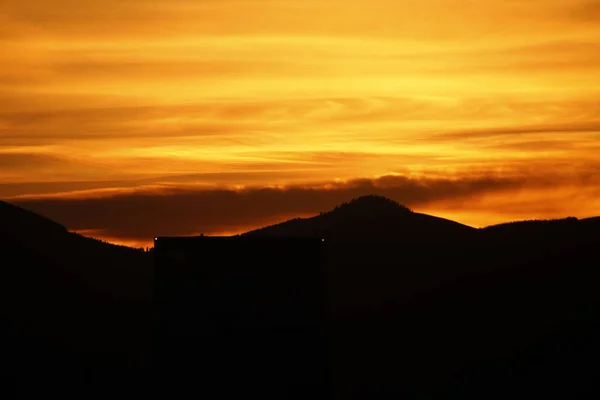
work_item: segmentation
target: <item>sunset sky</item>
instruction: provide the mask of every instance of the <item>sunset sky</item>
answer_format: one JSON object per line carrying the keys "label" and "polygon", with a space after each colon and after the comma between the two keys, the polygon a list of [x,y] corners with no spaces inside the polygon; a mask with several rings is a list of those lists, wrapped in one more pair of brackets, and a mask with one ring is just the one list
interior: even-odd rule
{"label": "sunset sky", "polygon": [[518,219],[600,216],[600,1],[580,0],[81,0],[0,0],[0,198],[46,215],[73,230],[120,243],[145,245],[156,235],[231,234],[294,217],[313,215],[362,194],[384,194],[414,209],[478,227]]}

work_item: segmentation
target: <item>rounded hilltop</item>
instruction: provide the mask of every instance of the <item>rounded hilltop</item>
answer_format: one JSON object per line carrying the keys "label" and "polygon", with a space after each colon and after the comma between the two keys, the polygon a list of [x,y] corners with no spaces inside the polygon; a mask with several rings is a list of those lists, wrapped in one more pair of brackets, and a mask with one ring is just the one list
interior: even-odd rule
{"label": "rounded hilltop", "polygon": [[376,195],[370,194],[372,195],[365,195],[357,197],[348,202],[343,203],[335,208],[333,211],[340,210],[362,212],[366,212],[368,213],[375,212],[379,213],[384,212],[392,212],[396,213],[400,212],[407,213],[412,213],[412,210],[406,206],[384,196]]}
{"label": "rounded hilltop", "polygon": [[448,220],[414,212],[407,207],[383,196],[375,195],[364,195],[343,203],[333,209],[310,218],[298,218],[252,231],[244,234],[249,236],[260,235],[265,236],[304,237],[319,237],[327,239],[354,240],[368,241],[377,240],[405,240],[410,237],[412,241],[424,236],[430,238],[434,236],[443,237],[456,237],[464,233],[469,234],[476,229]]}

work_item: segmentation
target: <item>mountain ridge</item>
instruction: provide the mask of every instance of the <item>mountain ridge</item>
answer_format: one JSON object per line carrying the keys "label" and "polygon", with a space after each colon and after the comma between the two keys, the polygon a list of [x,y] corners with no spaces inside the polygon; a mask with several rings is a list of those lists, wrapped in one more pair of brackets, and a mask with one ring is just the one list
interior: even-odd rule
{"label": "mountain ridge", "polygon": [[[501,223],[479,228],[475,228],[453,220],[417,212],[388,198],[377,195],[363,195],[340,204],[328,211],[309,217],[295,218],[241,233],[234,236],[304,236],[343,237],[347,239],[352,236],[363,237],[376,237],[381,240],[390,239],[396,236],[406,238],[412,236],[420,237],[430,234],[438,236],[471,233],[478,231],[493,231],[532,230],[532,227],[552,227],[566,223],[591,227],[600,224],[600,216],[579,219],[574,217],[543,220],[523,220]],[[0,200],[0,235],[7,235],[31,242],[33,237],[38,245],[54,241],[56,236],[72,240],[87,241],[89,246],[107,249],[112,252],[126,252],[134,248],[110,243],[71,232],[61,224],[36,213]],[[352,223],[365,224],[365,226],[352,226]]]}
{"label": "mountain ridge", "polygon": [[245,236],[320,236],[328,239],[340,237],[361,236],[377,236],[380,240],[386,238],[431,235],[473,232],[476,229],[447,219],[414,212],[407,207],[385,197],[372,195],[358,197],[340,205],[327,212],[309,218],[298,218],[253,230],[240,235]]}
{"label": "mountain ridge", "polygon": [[[328,315],[331,320],[331,352],[346,398],[375,398],[374,391],[396,393],[392,398],[415,398],[411,393],[452,390],[464,383],[459,392],[505,387],[505,378],[513,376],[514,365],[530,369],[545,386],[572,372],[572,383],[587,370],[577,365],[587,365],[600,354],[599,346],[592,338],[599,337],[597,318],[598,300],[596,284],[600,242],[600,217],[538,221],[523,221],[478,229],[433,216],[417,213],[388,199],[368,197],[345,203],[326,213],[304,219],[295,219],[244,234],[256,238],[325,237],[323,244]],[[147,382],[151,344],[152,296],[154,254],[107,244],[72,233],[62,226],[35,214],[0,202],[0,252],[3,256],[0,277],[0,352],[10,356],[0,360],[9,369],[19,365],[18,374],[27,380],[34,364],[42,376],[52,369],[69,378],[68,387],[95,367],[102,386],[115,369],[125,381],[131,381],[137,370],[141,382]],[[527,358],[536,359],[538,338],[543,338],[548,367],[540,369]],[[242,252],[239,259],[247,266],[261,265],[261,254],[252,257]],[[572,348],[564,355],[565,343],[583,343],[581,351]],[[71,366],[61,371],[56,362],[69,358]],[[504,391],[514,393],[515,380]],[[283,267],[292,253],[281,257]],[[520,376],[527,380],[533,374],[525,373]],[[530,384],[533,391],[540,385]]]}

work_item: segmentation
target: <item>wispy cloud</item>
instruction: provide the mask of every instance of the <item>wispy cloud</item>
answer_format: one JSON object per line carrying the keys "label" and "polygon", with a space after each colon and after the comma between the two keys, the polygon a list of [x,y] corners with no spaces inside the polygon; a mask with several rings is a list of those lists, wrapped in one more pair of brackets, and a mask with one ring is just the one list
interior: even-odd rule
{"label": "wispy cloud", "polygon": [[280,219],[297,215],[312,214],[327,210],[342,202],[365,193],[376,193],[396,199],[407,204],[414,205],[442,198],[468,196],[487,191],[513,188],[520,185],[520,181],[488,178],[452,181],[446,180],[415,180],[403,177],[390,176],[374,180],[360,179],[347,182],[332,182],[325,187],[292,186],[284,188],[251,188],[243,190],[174,188],[144,190],[140,189],[132,193],[78,198],[66,197],[27,199],[14,201],[20,205],[57,220],[76,230],[92,229],[113,237],[150,238],[159,235],[169,235],[234,231],[250,226],[258,226],[269,220]]}
{"label": "wispy cloud", "polygon": [[[571,123],[530,125],[518,126],[494,127],[439,134],[433,137],[434,139],[445,140],[453,140],[475,138],[484,138],[494,136],[504,136],[517,135],[521,137],[531,134],[545,134],[549,136],[558,133],[591,133],[600,134],[600,121],[590,121],[580,122],[576,121]],[[578,140],[575,138],[574,143]]]}
{"label": "wispy cloud", "polygon": [[[243,196],[231,188],[306,185],[399,173],[416,180],[437,179],[432,193],[395,181],[399,188],[415,196],[404,198],[400,191],[392,195],[424,205],[425,198],[439,199],[461,196],[455,182],[472,182],[474,171],[492,171],[490,175],[520,182],[518,191],[538,191],[539,182],[561,176],[554,207],[563,207],[573,186],[590,195],[579,179],[595,169],[600,135],[600,26],[596,22],[599,1],[581,0],[510,1],[398,0],[173,0],[91,1],[50,0],[34,2],[3,0],[0,11],[0,197],[43,196],[82,193],[122,194],[96,201],[117,207],[126,194],[135,203],[142,188],[170,188],[169,195],[153,196],[166,208],[183,195],[170,192],[180,186],[187,197],[219,186],[235,200]],[[322,191],[329,205],[347,195],[340,188]],[[592,201],[573,203],[577,212],[592,212],[597,205]],[[281,215],[259,215],[243,223],[252,225]],[[113,227],[86,226],[90,229],[112,229],[111,234],[131,234]],[[74,212],[87,202],[70,198]],[[481,202],[489,207],[503,208],[502,202]],[[521,204],[533,210],[536,196]],[[238,229],[229,223],[217,229]],[[66,207],[58,216],[68,218]],[[473,217],[481,214],[473,205]],[[200,226],[208,231],[217,225]]]}
{"label": "wispy cloud", "polygon": [[[143,241],[158,235],[181,235],[203,233],[237,232],[298,216],[306,216],[329,210],[339,203],[364,194],[378,194],[394,199],[417,209],[459,210],[469,206],[476,212],[481,211],[478,203],[490,197],[505,200],[499,214],[505,217],[511,214],[506,212],[512,210],[514,215],[526,215],[527,208],[515,213],[516,208],[525,204],[520,193],[526,193],[530,203],[539,192],[570,184],[600,190],[600,174],[596,171],[591,171],[586,175],[538,173],[542,178],[536,180],[530,176],[501,177],[490,174],[458,178],[413,178],[405,176],[389,175],[374,179],[360,179],[328,182],[320,185],[291,185],[283,187],[266,187],[250,186],[246,188],[232,189],[220,188],[168,187],[118,191],[106,194],[92,192],[75,196],[54,196],[12,200],[17,204],[59,221],[74,230],[92,230],[106,236]],[[510,198],[519,199],[517,204],[510,204]]]}

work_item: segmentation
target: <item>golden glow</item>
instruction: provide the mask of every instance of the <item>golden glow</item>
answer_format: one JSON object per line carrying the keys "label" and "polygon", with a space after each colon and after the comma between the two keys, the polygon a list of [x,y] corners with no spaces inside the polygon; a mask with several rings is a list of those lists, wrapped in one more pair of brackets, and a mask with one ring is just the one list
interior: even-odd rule
{"label": "golden glow", "polygon": [[[441,213],[476,226],[509,219],[563,215],[600,215],[595,189],[580,176],[598,176],[600,135],[600,2],[593,0],[547,0],[540,2],[510,0],[235,0],[27,1],[5,0],[0,4],[0,199],[53,196],[91,197],[159,187],[268,187],[311,184],[327,189],[330,182],[395,175],[421,179],[462,179],[490,174],[501,179],[525,179],[520,188],[476,194],[468,205],[442,198],[414,200],[413,209]],[[220,232],[238,232],[241,226],[222,226]],[[548,197],[548,187],[566,195]],[[539,184],[560,174],[559,183]]]}

